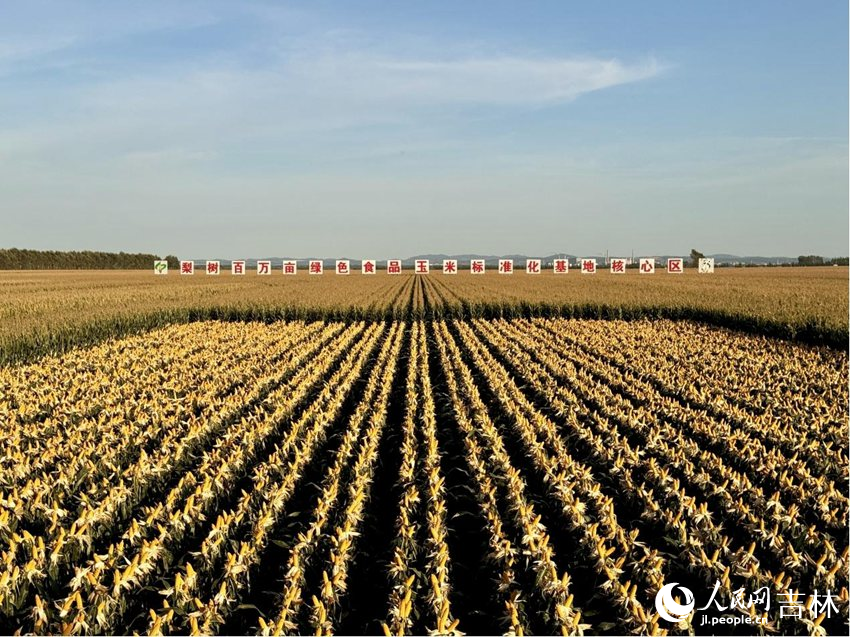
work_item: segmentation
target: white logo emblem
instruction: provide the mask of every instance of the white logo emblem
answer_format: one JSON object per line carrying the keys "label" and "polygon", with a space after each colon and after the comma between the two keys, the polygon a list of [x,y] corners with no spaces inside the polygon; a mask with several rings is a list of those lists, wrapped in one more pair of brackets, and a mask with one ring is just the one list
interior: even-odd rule
{"label": "white logo emblem", "polygon": [[673,598],[672,593],[674,588],[679,584],[675,582],[663,586],[658,592],[655,599],[655,604],[657,611],[662,618],[673,623],[679,623],[691,613],[695,605],[694,596],[690,589],[683,586],[678,586],[685,598],[685,604],[679,604]]}

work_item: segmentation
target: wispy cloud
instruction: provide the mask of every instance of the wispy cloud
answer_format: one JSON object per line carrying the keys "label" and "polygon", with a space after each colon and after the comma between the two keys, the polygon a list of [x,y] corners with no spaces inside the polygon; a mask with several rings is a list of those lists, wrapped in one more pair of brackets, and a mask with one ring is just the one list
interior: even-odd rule
{"label": "wispy cloud", "polygon": [[41,2],[35,0],[4,10],[0,24],[0,80],[47,68],[72,70],[82,67],[89,69],[100,62],[108,66],[112,48],[125,46],[128,39],[150,36],[170,32],[187,32],[193,29],[217,23],[219,18],[205,9],[204,5],[192,6],[189,2],[149,6],[145,3],[134,5],[103,3],[95,10],[83,2]]}
{"label": "wispy cloud", "polygon": [[666,66],[653,59],[630,63],[615,59],[601,59],[589,57],[525,57],[517,55],[455,59],[411,59],[382,57],[354,51],[340,55],[313,57],[301,54],[283,72],[307,90],[326,92],[330,96],[421,105],[452,103],[511,105],[534,105],[571,101],[586,93],[651,78],[662,72]]}
{"label": "wispy cloud", "polygon": [[226,154],[225,149],[253,144],[256,151],[271,145],[302,143],[309,136],[369,128],[384,127],[371,133],[375,144],[382,145],[391,131],[404,128],[415,132],[433,125],[434,118],[462,123],[467,109],[494,108],[514,110],[567,104],[588,93],[644,80],[660,75],[668,65],[651,58],[629,61],[581,56],[546,57],[512,53],[470,56],[392,54],[351,37],[324,34],[314,39],[303,39],[283,52],[270,50],[260,64],[237,50],[155,66],[122,68],[120,72],[85,74],[71,82],[57,83],[42,97],[42,112],[30,122],[23,107],[16,110],[20,122],[13,130],[0,128],[5,154],[30,152],[51,158],[60,150],[67,156],[137,157],[137,153],[189,154]]}
{"label": "wispy cloud", "polygon": [[76,41],[76,37],[71,35],[57,35],[53,36],[17,37],[6,36],[0,41],[0,64],[7,64],[35,58],[60,51],[69,47]]}
{"label": "wispy cloud", "polygon": [[[570,102],[584,94],[651,78],[663,72],[667,66],[652,58],[635,62],[584,57],[542,58],[507,55],[485,58],[447,60],[382,56],[359,50],[327,52],[302,50],[285,59],[258,69],[245,67],[238,63],[195,65],[173,71],[165,70],[155,76],[141,75],[118,78],[83,89],[79,97],[92,105],[108,108],[122,105],[125,110],[148,107],[174,110],[191,102],[204,103],[209,110],[231,103],[270,109],[303,106],[305,113],[347,110],[367,103],[381,110],[403,108],[413,109],[458,104],[481,105],[531,106]],[[133,92],[139,100],[127,103],[126,98]]]}
{"label": "wispy cloud", "polygon": [[5,36],[0,33],[0,80],[23,70],[27,72],[44,68],[60,68],[68,64],[62,57],[63,53],[79,42],[79,38],[72,34],[57,34],[26,36]]}

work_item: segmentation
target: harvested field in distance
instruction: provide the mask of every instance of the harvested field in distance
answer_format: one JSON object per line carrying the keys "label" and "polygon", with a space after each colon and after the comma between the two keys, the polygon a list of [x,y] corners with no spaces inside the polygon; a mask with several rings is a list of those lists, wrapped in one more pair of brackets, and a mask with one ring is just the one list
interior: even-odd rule
{"label": "harvested field in distance", "polygon": [[363,276],[359,274],[310,276],[305,271],[292,278],[278,273],[264,278],[252,273],[240,277],[172,274],[161,278],[150,272],[126,271],[0,272],[0,363],[28,359],[43,353],[164,324],[206,318],[275,320],[279,318],[406,319],[421,317],[480,317],[554,315],[607,318],[653,316],[694,319],[745,330],[845,348],[848,328],[848,268],[719,268],[713,275],[699,275],[691,269],[682,275],[657,274],[645,277],[632,270],[621,276],[607,273],[529,276],[520,271],[508,277],[492,272],[477,277],[465,272],[449,277],[435,271],[419,280],[414,274]]}
{"label": "harvested field in distance", "polygon": [[[200,322],[172,326],[0,370],[0,418],[4,423],[0,469],[0,632],[71,633],[418,633],[651,633],[679,628],[659,620],[653,598],[663,583],[678,582],[701,594],[719,581],[726,600],[736,588],[837,592],[840,612],[819,625],[830,634],[842,634],[848,611],[847,353],[747,335],[687,321],[519,318],[380,322]],[[765,613],[768,630],[809,635],[812,621],[782,616],[776,603]]]}

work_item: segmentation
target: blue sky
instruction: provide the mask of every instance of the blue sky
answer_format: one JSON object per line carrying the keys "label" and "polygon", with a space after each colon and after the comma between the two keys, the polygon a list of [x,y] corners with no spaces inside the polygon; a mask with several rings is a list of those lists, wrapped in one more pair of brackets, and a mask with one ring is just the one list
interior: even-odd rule
{"label": "blue sky", "polygon": [[0,247],[145,251],[196,258],[264,255],[382,257],[428,252],[628,254],[719,252],[754,255],[848,254],[848,19],[846,2],[555,2],[53,3],[0,1]]}

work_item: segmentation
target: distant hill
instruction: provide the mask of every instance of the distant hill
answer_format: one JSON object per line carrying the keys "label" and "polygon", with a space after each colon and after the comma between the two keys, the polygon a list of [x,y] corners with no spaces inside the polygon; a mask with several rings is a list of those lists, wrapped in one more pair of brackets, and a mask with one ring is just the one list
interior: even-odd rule
{"label": "distant hill", "polygon": [[[573,262],[585,257],[594,257],[599,260],[603,260],[605,256],[589,254],[579,255],[565,252],[556,254],[542,255],[532,255],[518,254],[496,255],[466,254],[454,255],[434,254],[418,255],[405,259],[405,264],[413,264],[414,260],[427,258],[433,261],[440,262],[444,259],[456,259],[466,263],[472,259],[484,259],[489,264],[497,264],[499,259],[512,259],[518,263],[530,258],[540,258],[545,262],[550,262],[558,258],[566,258]],[[714,258],[717,264],[786,264],[797,263],[797,257],[783,257],[741,256],[727,254],[710,254],[705,256]],[[680,257],[689,258],[689,253],[683,254],[635,254],[635,259],[642,257],[652,257],[662,260],[669,258]],[[631,254],[620,254],[610,253],[611,258],[618,257],[629,258]]]}
{"label": "distant hill", "polygon": [[727,254],[713,254],[708,256],[713,257],[716,263],[737,264],[752,264],[757,265],[780,264],[795,264],[798,262],[797,258],[785,257],[739,256]]}
{"label": "distant hill", "polygon": [[[541,258],[545,264],[551,264],[554,259],[567,257],[573,265],[580,259],[586,257],[595,257],[600,264],[606,258],[602,255],[585,254],[579,255],[566,253],[543,255],[509,254],[503,255],[466,253],[458,254],[431,253],[405,257],[400,257],[405,268],[413,268],[416,260],[426,259],[433,265],[441,265],[444,259],[457,259],[461,265],[468,264],[473,259],[484,259],[488,266],[497,266],[499,259],[512,259],[518,264],[529,258]],[[797,257],[786,257],[740,256],[722,253],[705,255],[715,259],[716,265],[782,265],[797,264]],[[306,257],[277,257],[245,258],[247,268],[255,268],[257,260],[270,260],[275,264],[285,261],[296,261],[299,268],[306,268],[309,260],[322,260],[325,268],[334,268],[337,258]],[[662,262],[669,258],[679,257],[689,259],[689,253],[679,254],[641,254],[635,253],[635,261],[642,257],[652,257]],[[361,257],[353,258],[343,255],[338,259],[348,259],[353,270],[361,267]],[[377,258],[378,268],[386,267],[387,258],[393,257]],[[630,254],[609,253],[610,258],[618,257],[631,258]],[[218,259],[224,267],[230,267],[231,259]],[[195,264],[203,264],[204,260],[197,260]]]}
{"label": "distant hill", "polygon": [[[415,260],[428,258],[433,261],[440,262],[444,259],[457,259],[462,262],[467,262],[473,259],[485,259],[488,265],[496,265],[499,259],[512,259],[517,262],[522,262],[530,258],[539,258],[549,263],[558,258],[566,258],[573,262],[586,257],[594,257],[598,260],[602,260],[605,256],[589,254],[579,255],[564,252],[550,255],[530,255],[518,254],[496,255],[466,254],[455,255],[433,254],[419,255],[405,259],[405,265],[412,265]],[[783,257],[741,256],[728,254],[711,254],[705,255],[715,259],[716,264],[748,264],[756,265],[797,263],[797,257]],[[635,254],[635,259],[642,257],[653,257],[659,260],[677,257],[689,258],[689,253],[684,254]],[[610,258],[618,257],[629,258],[631,254],[621,254],[609,253]]]}

